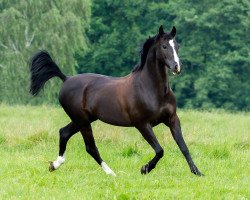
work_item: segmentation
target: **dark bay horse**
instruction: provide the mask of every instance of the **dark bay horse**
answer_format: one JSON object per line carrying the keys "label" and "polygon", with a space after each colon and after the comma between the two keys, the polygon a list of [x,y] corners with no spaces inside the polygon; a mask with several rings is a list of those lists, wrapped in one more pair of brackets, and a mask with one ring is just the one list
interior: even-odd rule
{"label": "dark bay horse", "polygon": [[59,95],[59,102],[72,121],[66,126],[60,129],[59,155],[56,161],[50,163],[50,171],[57,169],[65,160],[65,155],[66,145],[71,136],[80,131],[84,140],[86,147],[86,151],[91,155],[107,174],[116,175],[102,159],[96,146],[91,127],[91,123],[98,119],[106,123],[119,126],[136,127],[155,152],[154,158],[141,168],[141,173],[145,174],[154,169],[158,161],[163,157],[164,153],[163,149],[160,145],[152,129],[156,125],[163,123],[170,128],[173,137],[187,161],[192,173],[198,175],[202,175],[194,163],[183,138],[179,119],[176,113],[176,99],[170,87],[168,79],[168,68],[175,74],[180,73],[181,67],[177,53],[179,47],[175,40],[176,30],[174,26],[170,33],[165,33],[161,25],[159,31],[155,36],[146,40],[142,47],[140,63],[134,67],[133,71],[127,76],[118,78],[110,77],[97,74],[82,74],[74,76],[65,76],[46,51],[40,51],[32,57],[30,66],[31,76],[31,87],[30,92],[35,96],[49,79],[56,76],[60,78],[63,82]]}

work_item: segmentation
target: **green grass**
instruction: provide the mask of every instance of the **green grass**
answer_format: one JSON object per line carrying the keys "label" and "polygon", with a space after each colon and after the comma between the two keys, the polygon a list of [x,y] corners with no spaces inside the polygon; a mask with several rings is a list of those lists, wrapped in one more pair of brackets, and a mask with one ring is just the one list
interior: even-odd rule
{"label": "green grass", "polygon": [[164,156],[153,171],[147,175],[140,175],[140,167],[145,164],[155,155],[151,148],[134,128],[126,128],[111,126],[98,121],[92,124],[97,145],[103,158],[118,176],[116,177],[107,176],[91,157],[86,153],[83,141],[80,134],[75,135],[68,143],[66,157],[66,163],[58,170],[52,173],[48,172],[48,162],[57,158],[58,148],[58,129],[67,124],[69,119],[61,108],[42,106],[38,107],[26,106],[15,106],[11,107],[3,105],[0,108],[0,199],[250,199],[250,113],[241,113],[233,114],[221,111],[208,112],[188,111],[179,111],[184,137],[191,153],[194,161],[205,177],[197,177],[190,173],[188,166],[181,153],[171,136],[169,129],[162,125],[153,129],[165,151]]}

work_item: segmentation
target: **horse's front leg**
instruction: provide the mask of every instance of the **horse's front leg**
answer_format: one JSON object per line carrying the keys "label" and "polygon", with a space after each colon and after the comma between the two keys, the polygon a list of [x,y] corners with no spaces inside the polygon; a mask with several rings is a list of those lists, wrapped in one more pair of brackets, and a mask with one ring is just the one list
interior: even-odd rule
{"label": "horse's front leg", "polygon": [[194,163],[189,152],[189,151],[183,138],[180,123],[180,121],[177,115],[175,113],[169,120],[164,123],[165,125],[169,126],[170,129],[173,137],[180,149],[182,153],[186,159],[187,162],[190,168],[191,172],[195,174],[196,175],[201,176],[203,175],[198,169]]}
{"label": "horse's front leg", "polygon": [[141,168],[141,174],[145,174],[149,173],[152,169],[154,169],[157,163],[163,156],[164,152],[157,139],[154,133],[153,132],[152,128],[150,124],[142,124],[135,127],[140,131],[140,132],[144,138],[151,146],[155,151],[156,154],[154,158],[147,163],[149,164],[147,164]]}

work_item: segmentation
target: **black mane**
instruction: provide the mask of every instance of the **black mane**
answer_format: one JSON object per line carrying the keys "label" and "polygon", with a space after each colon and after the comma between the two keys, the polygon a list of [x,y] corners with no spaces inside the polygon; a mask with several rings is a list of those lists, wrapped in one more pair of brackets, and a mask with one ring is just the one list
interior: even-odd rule
{"label": "black mane", "polygon": [[132,71],[132,72],[136,72],[142,70],[144,65],[145,65],[146,60],[148,52],[150,48],[153,44],[155,40],[155,38],[156,36],[152,37],[150,37],[144,42],[140,51],[140,57],[141,55],[140,62],[137,64],[136,64]]}

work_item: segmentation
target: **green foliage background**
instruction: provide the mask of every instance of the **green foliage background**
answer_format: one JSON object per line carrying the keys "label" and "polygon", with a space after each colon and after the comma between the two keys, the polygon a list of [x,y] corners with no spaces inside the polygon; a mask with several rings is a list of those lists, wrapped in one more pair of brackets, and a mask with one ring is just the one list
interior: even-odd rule
{"label": "green foliage background", "polygon": [[60,84],[59,80],[54,80],[49,83],[39,98],[33,99],[28,95],[29,77],[27,63],[28,58],[38,49],[47,49],[52,54],[64,73],[69,75],[88,72],[98,73],[115,76],[127,75],[139,60],[138,53],[140,46],[148,37],[156,34],[159,27],[162,23],[166,31],[170,30],[174,24],[177,28],[177,40],[181,46],[179,54],[184,69],[181,75],[175,77],[171,76],[171,85],[176,95],[179,107],[208,109],[215,108],[222,108],[232,110],[250,110],[250,29],[250,0],[232,0],[212,1],[182,0],[171,1],[161,0],[150,1],[140,0],[134,1],[96,0],[52,1],[47,0],[43,1],[5,1],[0,2],[0,21],[1,25],[0,32],[0,102],[26,104],[55,103]]}
{"label": "green foliage background", "polygon": [[0,78],[0,102],[15,104],[20,104],[48,102],[52,103],[57,102],[57,96],[60,86],[59,80],[50,81],[50,83],[41,95],[44,98],[32,98],[29,94],[29,74],[28,61],[32,54],[40,49],[46,49],[52,54],[63,71],[67,74],[76,74],[75,66],[77,63],[74,57],[75,53],[83,49],[84,51],[87,47],[87,39],[84,31],[89,27],[90,13],[90,8],[91,2],[88,0],[74,0],[70,1],[64,0],[56,0],[52,1],[48,0],[21,0],[17,1],[13,0],[0,0]]}

